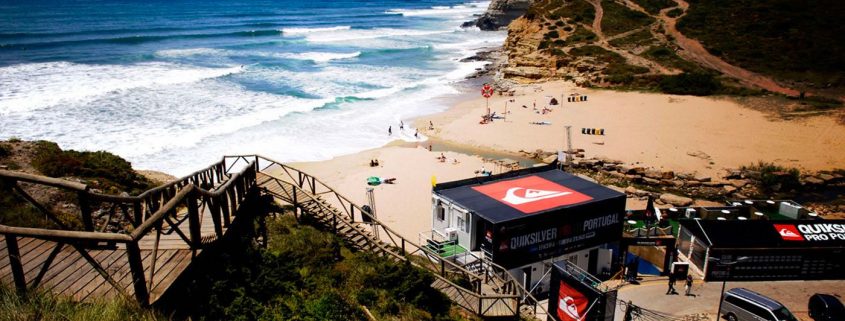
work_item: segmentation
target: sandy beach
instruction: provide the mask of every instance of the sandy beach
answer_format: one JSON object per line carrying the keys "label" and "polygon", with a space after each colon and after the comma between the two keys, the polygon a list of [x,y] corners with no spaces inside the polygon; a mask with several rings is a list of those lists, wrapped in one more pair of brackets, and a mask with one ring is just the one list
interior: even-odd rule
{"label": "sandy beach", "polygon": [[[497,119],[491,124],[480,125],[481,116],[485,113],[485,100],[480,98],[460,103],[448,112],[419,119],[418,123],[434,122],[436,129],[421,131],[427,135],[477,147],[510,152],[543,150],[556,151],[565,147],[565,125],[572,125],[572,148],[584,148],[587,157],[604,156],[630,164],[717,176],[725,168],[738,168],[761,160],[812,171],[845,167],[845,128],[830,117],[818,116],[787,121],[775,120],[761,112],[744,107],[729,99],[585,89],[560,81],[519,87],[513,97],[495,96],[490,99],[490,108],[498,114],[504,114],[506,102],[508,113],[505,120]],[[607,133],[603,136],[581,134],[581,128],[602,128]],[[574,93],[588,97],[587,102],[567,102],[565,98]],[[540,112],[553,97],[561,101],[559,106],[550,106],[551,112],[546,114]],[[547,122],[551,125],[535,125],[531,122]],[[532,108],[536,101],[537,112]]]}
{"label": "sandy beach", "polygon": [[[789,121],[774,121],[765,114],[742,106],[730,100],[698,97],[583,89],[566,82],[551,82],[546,84],[521,86],[513,97],[495,96],[489,100],[493,110],[502,115],[507,100],[509,113],[506,120],[497,119],[491,124],[478,124],[486,107],[482,98],[460,102],[446,112],[414,120],[414,124],[426,135],[453,145],[479,150],[493,150],[511,153],[541,149],[548,151],[559,150],[565,143],[564,125],[571,125],[573,148],[585,148],[587,157],[602,156],[644,166],[717,176],[726,168],[734,168],[762,160],[809,170],[820,170],[845,167],[845,128],[829,117],[815,117]],[[420,142],[417,147],[396,143],[383,147],[319,162],[292,163],[292,166],[319,177],[355,202],[366,204],[366,179],[371,176],[396,179],[396,184],[385,184],[375,187],[375,197],[379,219],[409,239],[417,240],[419,233],[430,229],[432,175],[439,183],[473,177],[480,168],[495,169],[495,165],[483,161],[482,156],[445,152],[446,162],[439,161],[440,151],[428,151],[429,142]],[[581,135],[581,127],[606,129],[606,136]],[[550,107],[551,113],[534,112],[534,101],[540,112],[553,96],[562,104]],[[647,205],[645,200],[629,198],[627,204],[628,209],[642,209]],[[566,97],[574,93],[588,96],[587,102],[567,102]],[[378,158],[380,166],[371,168],[368,162]],[[715,205],[713,202],[698,201],[697,206]],[[434,123],[433,131],[425,128],[429,121]],[[548,122],[552,125],[535,125],[530,122]]]}

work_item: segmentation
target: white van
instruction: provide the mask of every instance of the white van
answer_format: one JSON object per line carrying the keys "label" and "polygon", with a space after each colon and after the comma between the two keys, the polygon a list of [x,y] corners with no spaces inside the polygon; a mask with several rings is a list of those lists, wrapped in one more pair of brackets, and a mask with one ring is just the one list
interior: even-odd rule
{"label": "white van", "polygon": [[721,313],[723,317],[729,321],[798,321],[787,308],[777,301],[750,290],[743,288],[735,288],[726,292],[723,299]]}

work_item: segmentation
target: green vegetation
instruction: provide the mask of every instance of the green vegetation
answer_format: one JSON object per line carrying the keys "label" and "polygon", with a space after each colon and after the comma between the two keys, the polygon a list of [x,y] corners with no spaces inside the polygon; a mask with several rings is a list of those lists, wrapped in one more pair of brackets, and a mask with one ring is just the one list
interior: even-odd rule
{"label": "green vegetation", "polygon": [[621,38],[614,39],[609,42],[609,44],[615,47],[626,48],[632,48],[638,46],[642,46],[654,42],[655,40],[650,31],[646,29],[639,31]]}
{"label": "green vegetation", "polygon": [[757,164],[753,164],[749,166],[742,166],[742,170],[756,171],[760,173],[760,181],[763,189],[767,192],[784,191],[788,191],[793,189],[797,189],[801,187],[799,179],[800,175],[800,171],[795,168],[787,168],[771,163],[761,161]]}
{"label": "green vegetation", "polygon": [[678,25],[679,30],[688,36],[700,40],[711,53],[748,69],[788,80],[813,82],[819,86],[845,87],[845,42],[841,41],[845,28],[845,2],[838,0],[803,1],[791,0],[774,0],[770,1],[742,0],[731,1],[689,0],[690,8]]}
{"label": "green vegetation", "polygon": [[39,211],[24,200],[11,191],[12,186],[5,186],[11,182],[0,181],[0,210],[0,224],[21,227],[44,228],[54,228],[59,227],[51,221],[47,219]]}
{"label": "green vegetation", "polygon": [[444,295],[430,287],[433,277],[430,273],[407,264],[399,263],[367,253],[351,252],[333,235],[296,222],[291,216],[283,216],[277,219],[268,219],[269,244],[267,249],[258,248],[247,238],[235,241],[219,251],[218,257],[208,258],[214,264],[205,264],[209,269],[197,273],[186,292],[173,295],[186,302],[175,303],[182,307],[191,307],[179,312],[196,320],[367,320],[361,306],[367,307],[379,320],[458,320],[462,318]]}
{"label": "green vegetation", "polygon": [[74,302],[69,299],[39,292],[30,292],[24,296],[20,296],[13,290],[0,285],[0,321],[26,321],[30,320],[59,321],[71,320],[76,321],[143,321],[166,320],[166,318],[152,311],[143,309],[136,304],[124,298],[119,298],[82,303]]}
{"label": "green vegetation", "polygon": [[678,75],[666,76],[662,78],[659,84],[659,89],[663,92],[673,94],[702,96],[711,95],[716,93],[721,90],[722,86],[718,79],[714,75],[703,73],[683,73]]}
{"label": "green vegetation", "polygon": [[679,8],[676,8],[666,12],[667,17],[676,18],[681,16],[684,12],[683,10]]}
{"label": "green vegetation", "polygon": [[536,2],[528,9],[525,15],[526,19],[531,19],[542,18],[550,20],[556,20],[563,19],[571,23],[582,23],[591,24],[595,17],[595,10],[593,6],[584,0],[541,0]]}
{"label": "green vegetation", "polygon": [[671,49],[664,46],[654,46],[651,47],[643,53],[644,56],[657,62],[664,66],[682,70],[686,72],[701,72],[702,70],[699,66],[680,57]]}
{"label": "green vegetation", "polygon": [[634,79],[634,75],[647,73],[649,68],[640,67],[627,64],[625,58],[618,54],[607,50],[598,46],[589,45],[572,49],[568,54],[575,56],[588,57],[592,57],[595,61],[607,64],[604,72],[607,81],[616,84],[626,84],[631,83]]}
{"label": "green vegetation", "polygon": [[654,22],[654,19],[647,15],[637,11],[632,10],[624,6],[612,1],[606,1],[601,3],[604,12],[602,22],[602,31],[605,35],[610,36],[618,34],[645,26],[646,26]]}
{"label": "green vegetation", "polygon": [[0,158],[4,158],[10,156],[12,153],[12,147],[6,144],[0,144]]}
{"label": "green vegetation", "polygon": [[112,193],[117,193],[125,191],[131,194],[137,194],[155,186],[152,182],[134,171],[129,162],[116,155],[104,151],[90,152],[80,152],[72,150],[63,151],[56,143],[45,141],[37,141],[35,145],[34,154],[32,165],[45,176],[57,177],[74,176],[90,180],[93,187]]}
{"label": "green vegetation", "polygon": [[634,0],[634,2],[641,6],[644,9],[651,14],[656,15],[663,9],[678,6],[675,2],[671,0]]}

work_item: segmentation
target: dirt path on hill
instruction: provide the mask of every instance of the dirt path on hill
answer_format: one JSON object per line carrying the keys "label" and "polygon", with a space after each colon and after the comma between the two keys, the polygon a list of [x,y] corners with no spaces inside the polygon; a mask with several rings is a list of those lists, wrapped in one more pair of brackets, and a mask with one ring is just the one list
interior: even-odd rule
{"label": "dirt path on hill", "polygon": [[602,42],[605,38],[601,26],[601,22],[603,18],[603,9],[601,5],[601,0],[586,0],[594,6],[595,14],[594,19],[592,23],[592,27],[593,31]]}
{"label": "dirt path on hill", "polygon": [[[631,53],[625,50],[620,49],[610,45],[609,41],[613,39],[619,38],[620,35],[616,35],[609,38],[604,35],[601,28],[601,24],[603,17],[603,8],[601,4],[601,0],[586,0],[594,6],[595,13],[595,17],[590,28],[585,25],[583,26],[592,30],[598,38],[595,44],[600,47],[609,51],[616,53],[625,58],[627,62],[637,66],[648,68],[652,74],[676,74],[681,71],[669,69],[655,62],[640,56]],[[631,31],[631,33],[639,30],[639,29]]]}
{"label": "dirt path on hill", "polygon": [[689,4],[683,0],[674,0],[683,11],[682,15],[676,18],[671,18],[666,14],[675,7],[661,10],[657,18],[663,22],[664,28],[668,34],[675,38],[675,42],[684,50],[679,53],[687,58],[707,67],[713,69],[738,80],[745,85],[756,87],[790,96],[798,96],[800,91],[778,85],[773,79],[733,65],[709,53],[699,41],[687,37],[677,30],[676,26],[677,20],[684,16],[689,8]]}

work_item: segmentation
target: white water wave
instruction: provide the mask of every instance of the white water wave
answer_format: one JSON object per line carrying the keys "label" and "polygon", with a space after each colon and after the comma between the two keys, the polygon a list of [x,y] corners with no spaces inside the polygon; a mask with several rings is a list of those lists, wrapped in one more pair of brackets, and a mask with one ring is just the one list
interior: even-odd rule
{"label": "white water wave", "polygon": [[480,2],[468,3],[460,5],[450,6],[435,6],[425,9],[390,9],[385,12],[389,14],[400,14],[406,17],[429,16],[446,16],[451,18],[466,17],[481,13],[489,6],[490,2]]}
{"label": "white water wave", "polygon": [[280,57],[303,60],[308,60],[316,62],[326,62],[334,60],[338,60],[349,59],[357,57],[361,55],[360,50],[355,52],[347,53],[318,52],[289,53],[285,54],[281,54]]}
{"label": "white water wave", "polygon": [[83,103],[114,91],[137,88],[163,86],[197,82],[205,79],[221,77],[243,71],[242,67],[216,68],[177,65],[168,63],[147,63],[131,65],[94,65],[63,62],[51,62],[16,65],[0,68],[0,114],[7,114],[17,112],[27,112],[59,105]]}
{"label": "white water wave", "polygon": [[352,26],[337,26],[333,27],[329,27],[309,28],[287,28],[279,29],[284,34],[305,34],[321,32],[330,32],[346,30],[350,30]]}

